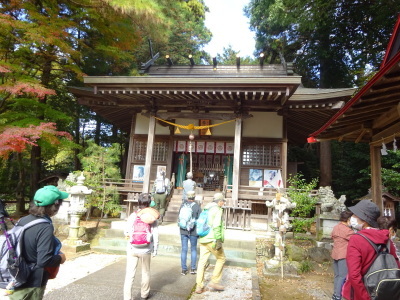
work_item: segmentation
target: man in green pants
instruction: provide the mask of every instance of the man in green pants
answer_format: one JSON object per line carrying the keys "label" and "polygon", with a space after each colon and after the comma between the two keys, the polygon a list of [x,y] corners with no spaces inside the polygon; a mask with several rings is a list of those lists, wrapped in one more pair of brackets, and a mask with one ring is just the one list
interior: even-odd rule
{"label": "man in green pants", "polygon": [[203,208],[208,210],[208,223],[211,228],[210,232],[205,236],[199,238],[200,248],[200,256],[198,266],[196,281],[196,293],[201,294],[204,290],[204,275],[210,254],[214,255],[216,259],[215,267],[211,278],[211,282],[207,285],[211,288],[218,291],[224,290],[224,286],[219,284],[222,276],[222,272],[226,259],[222,245],[224,241],[223,205],[226,201],[222,193],[216,193],[213,198],[213,202],[208,204]]}
{"label": "man in green pants", "polygon": [[162,223],[164,214],[165,214],[166,201],[167,197],[169,194],[171,189],[169,179],[165,177],[165,172],[161,171],[154,182],[152,194],[153,194],[154,201],[156,204],[154,208],[158,210],[160,214],[161,218],[161,222],[159,223]]}

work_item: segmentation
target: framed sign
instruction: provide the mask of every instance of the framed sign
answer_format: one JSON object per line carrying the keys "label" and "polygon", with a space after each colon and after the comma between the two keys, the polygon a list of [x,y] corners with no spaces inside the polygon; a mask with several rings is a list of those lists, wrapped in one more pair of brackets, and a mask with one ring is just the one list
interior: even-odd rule
{"label": "framed sign", "polygon": [[166,173],[166,166],[160,165],[158,166],[157,167],[157,176],[163,171],[165,175]]}
{"label": "framed sign", "polygon": [[[206,126],[211,125],[211,120],[199,120],[199,126]],[[207,129],[206,127],[205,129],[201,129],[199,130],[199,134],[200,136],[205,135],[206,135]],[[211,132],[211,129],[210,130]]]}
{"label": "framed sign", "polygon": [[143,165],[134,165],[133,170],[133,176],[132,180],[135,182],[143,182],[144,176],[144,170],[145,166]]}
{"label": "framed sign", "polygon": [[258,187],[262,187],[263,181],[263,170],[261,169],[250,169],[249,172],[249,186]]}

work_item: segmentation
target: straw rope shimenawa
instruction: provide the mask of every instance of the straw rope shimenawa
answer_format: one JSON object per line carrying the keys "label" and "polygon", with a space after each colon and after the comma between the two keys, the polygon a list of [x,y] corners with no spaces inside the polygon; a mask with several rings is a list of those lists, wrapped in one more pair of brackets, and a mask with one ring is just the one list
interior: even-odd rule
{"label": "straw rope shimenawa", "polygon": [[236,120],[237,119],[234,119],[227,121],[215,124],[206,125],[198,126],[193,125],[195,124],[182,125],[170,122],[157,117],[154,118],[165,123],[166,123],[182,129],[191,130],[207,129],[213,127],[214,127],[232,122]]}

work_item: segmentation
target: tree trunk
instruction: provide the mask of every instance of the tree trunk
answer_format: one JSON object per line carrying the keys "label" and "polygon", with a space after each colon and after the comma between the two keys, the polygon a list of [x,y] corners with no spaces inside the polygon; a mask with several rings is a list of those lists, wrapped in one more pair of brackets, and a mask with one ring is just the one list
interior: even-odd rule
{"label": "tree trunk", "polygon": [[332,184],[332,174],[331,153],[331,142],[329,141],[321,141],[320,144],[320,186],[331,186]]}
{"label": "tree trunk", "polygon": [[25,180],[26,176],[25,167],[23,166],[22,159],[22,155],[21,153],[17,153],[16,152],[19,169],[18,174],[18,182],[16,188],[16,215],[21,215],[25,213],[25,189],[24,191],[25,184]]}

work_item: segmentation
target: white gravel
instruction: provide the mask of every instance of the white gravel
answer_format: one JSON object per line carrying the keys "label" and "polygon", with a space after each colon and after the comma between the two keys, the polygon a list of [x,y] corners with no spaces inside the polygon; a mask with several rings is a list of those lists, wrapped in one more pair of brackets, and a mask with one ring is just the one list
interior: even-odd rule
{"label": "white gravel", "polygon": [[219,299],[217,300],[228,299],[252,299],[252,282],[251,269],[249,268],[234,267],[230,266],[223,269],[222,278],[220,284],[225,287],[225,291],[220,291],[208,290],[207,285],[210,281],[214,266],[210,265],[207,269],[205,275],[205,279],[206,291],[201,294],[194,293],[190,299],[191,300],[212,300]]}

